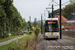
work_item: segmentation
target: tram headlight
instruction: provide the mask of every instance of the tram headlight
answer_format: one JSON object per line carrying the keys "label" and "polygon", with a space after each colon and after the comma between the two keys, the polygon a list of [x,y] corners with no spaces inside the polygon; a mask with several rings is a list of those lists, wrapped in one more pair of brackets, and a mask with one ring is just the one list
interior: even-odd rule
{"label": "tram headlight", "polygon": [[59,36],[59,33],[55,33],[55,35]]}
{"label": "tram headlight", "polygon": [[45,33],[45,35],[50,35],[47,33]]}

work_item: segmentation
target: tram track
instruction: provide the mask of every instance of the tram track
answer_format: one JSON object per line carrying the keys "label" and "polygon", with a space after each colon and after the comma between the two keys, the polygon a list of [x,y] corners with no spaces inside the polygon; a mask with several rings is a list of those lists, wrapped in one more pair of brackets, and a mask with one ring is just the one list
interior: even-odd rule
{"label": "tram track", "polygon": [[56,46],[55,46],[55,44],[53,42],[49,41],[52,45],[56,47],[55,48],[58,50],[61,50]]}
{"label": "tram track", "polygon": [[74,45],[75,43],[72,41],[74,41],[72,37],[72,39],[70,38],[69,40],[69,37],[63,37],[62,41],[61,39],[56,40],[54,39],[43,39],[43,36],[41,36],[40,39],[41,40],[39,44],[39,47],[37,48],[41,48],[37,50],[75,50],[73,43]]}
{"label": "tram track", "polygon": [[[67,46],[63,44],[56,40],[56,42],[57,42],[63,46]],[[67,47],[66,48],[69,50],[72,50]]]}
{"label": "tram track", "polygon": [[45,43],[47,47],[47,40],[45,40]]}
{"label": "tram track", "polygon": [[[56,50],[60,50],[62,49],[58,47],[53,43],[55,42],[49,41],[56,49]],[[56,40],[56,42],[62,46],[63,46],[67,46],[63,44]],[[68,50],[72,50],[70,48],[66,47],[67,49]]]}

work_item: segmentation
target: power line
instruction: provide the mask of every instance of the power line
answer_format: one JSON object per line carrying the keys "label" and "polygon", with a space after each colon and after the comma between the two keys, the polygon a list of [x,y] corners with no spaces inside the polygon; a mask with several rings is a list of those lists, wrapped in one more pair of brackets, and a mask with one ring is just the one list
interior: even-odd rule
{"label": "power line", "polygon": [[[53,0],[52,0],[49,5],[50,7],[52,2],[56,3],[57,4],[53,6],[58,6],[59,4]],[[71,1],[71,0],[68,1],[60,5],[62,6],[66,4]],[[73,2],[74,1],[72,1],[72,2]]]}

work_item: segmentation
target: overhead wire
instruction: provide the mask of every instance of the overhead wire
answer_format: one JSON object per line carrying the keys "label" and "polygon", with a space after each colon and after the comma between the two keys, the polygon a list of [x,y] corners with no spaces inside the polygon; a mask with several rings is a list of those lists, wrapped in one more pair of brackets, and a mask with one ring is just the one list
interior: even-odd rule
{"label": "overhead wire", "polygon": [[57,3],[53,0],[52,0],[49,5],[50,7],[52,2],[53,2],[57,4],[58,5],[53,5],[56,6],[60,5]]}
{"label": "overhead wire", "polygon": [[[59,4],[53,0],[52,0],[49,5],[49,6],[53,6],[50,4],[53,2],[57,4],[58,5],[54,5],[54,6],[58,6]],[[68,1],[66,2],[60,5],[62,5],[62,6],[71,1]],[[74,3],[74,2],[73,1],[73,3]]]}

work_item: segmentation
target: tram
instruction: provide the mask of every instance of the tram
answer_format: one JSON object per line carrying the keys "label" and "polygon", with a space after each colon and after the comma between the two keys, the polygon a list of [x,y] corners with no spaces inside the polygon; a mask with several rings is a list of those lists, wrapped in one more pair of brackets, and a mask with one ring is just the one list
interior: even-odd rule
{"label": "tram", "polygon": [[58,18],[47,18],[45,19],[44,30],[44,37],[45,39],[49,38],[53,38],[58,39],[59,37],[59,31],[58,22]]}

